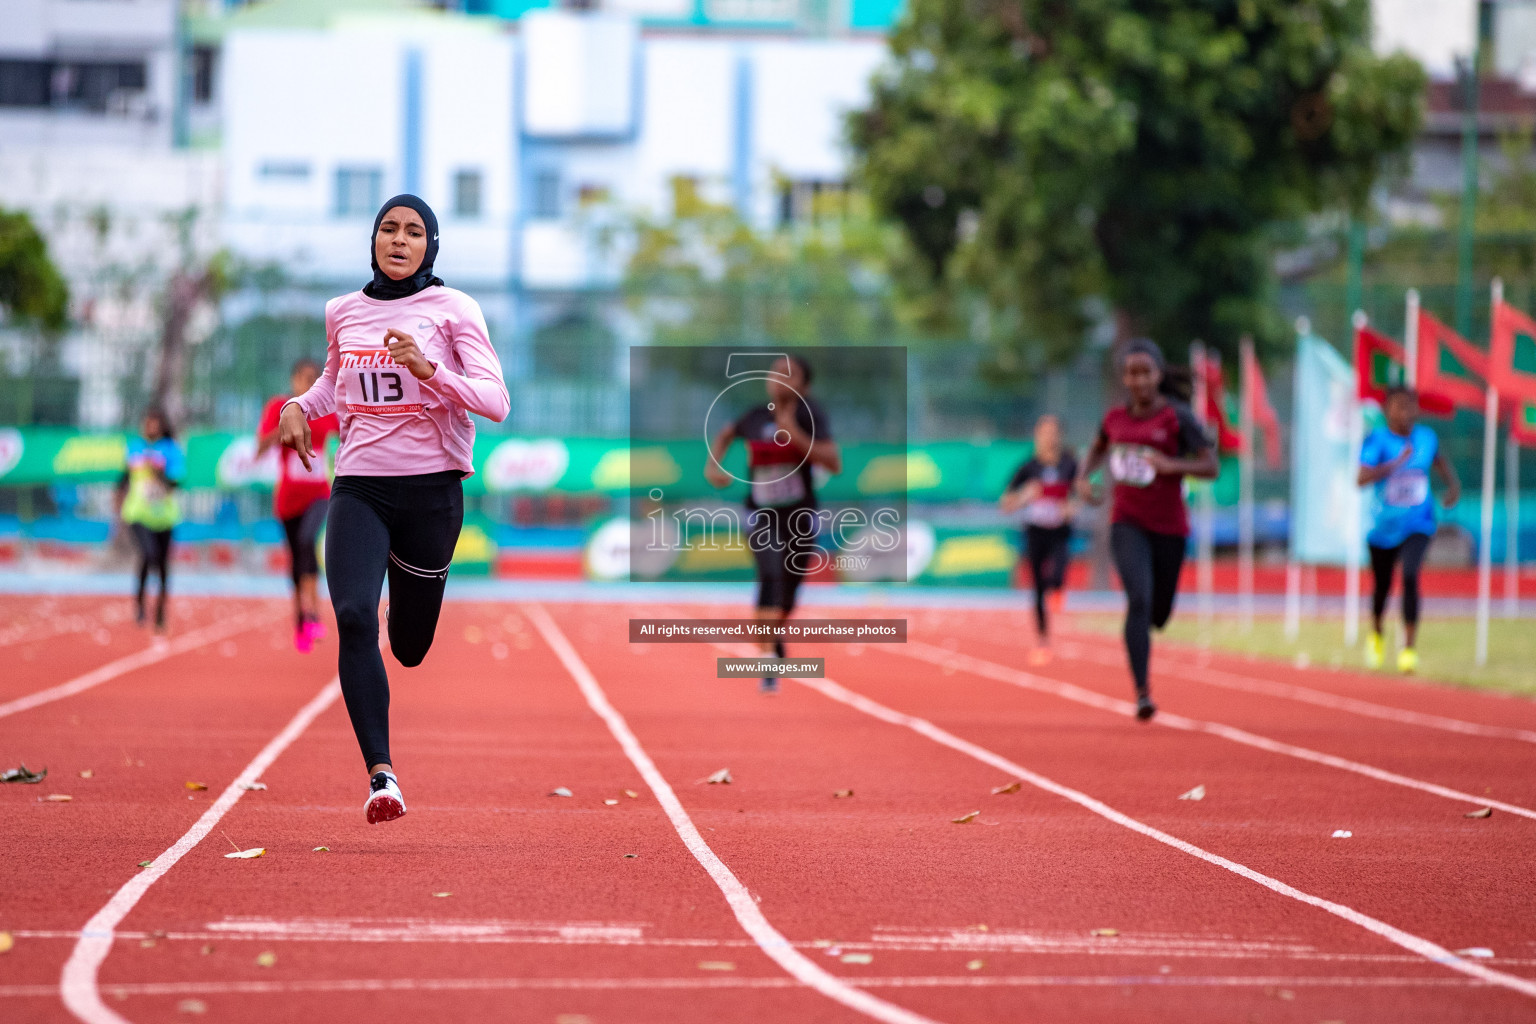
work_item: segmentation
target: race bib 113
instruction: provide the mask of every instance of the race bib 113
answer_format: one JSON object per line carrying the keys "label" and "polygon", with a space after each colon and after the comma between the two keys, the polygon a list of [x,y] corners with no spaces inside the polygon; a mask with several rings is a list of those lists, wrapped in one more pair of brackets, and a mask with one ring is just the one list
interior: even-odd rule
{"label": "race bib 113", "polygon": [[352,414],[373,415],[415,415],[423,411],[419,381],[408,369],[394,360],[386,349],[366,349],[341,352],[338,378],[340,397]]}

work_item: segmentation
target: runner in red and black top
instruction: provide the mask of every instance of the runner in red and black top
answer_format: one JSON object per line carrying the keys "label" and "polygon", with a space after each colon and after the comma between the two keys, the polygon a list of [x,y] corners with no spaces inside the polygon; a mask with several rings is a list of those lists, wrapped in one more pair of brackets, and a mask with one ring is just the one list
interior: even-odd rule
{"label": "runner in red and black top", "polygon": [[1072,492],[1077,473],[1077,461],[1072,452],[1063,448],[1059,420],[1053,414],[1039,417],[1034,430],[1035,449],[1032,456],[1017,469],[1000,501],[1004,513],[1024,512],[1024,550],[1030,569],[1035,598],[1038,644],[1029,657],[1031,664],[1042,665],[1050,660],[1047,596],[1055,595],[1058,605],[1066,573],[1072,529]]}
{"label": "runner in red and black top", "polygon": [[[274,492],[274,511],[284,528],[289,550],[294,593],[295,628],[293,645],[301,653],[309,653],[326,632],[318,614],[318,575],[317,540],[329,507],[330,483],[325,455],[327,438],[339,429],[335,413],[309,421],[314,449],[320,456],[307,470],[295,450],[280,447],[279,477]],[[289,396],[272,397],[263,412],[258,430],[258,457],[278,442],[279,416]],[[291,372],[291,395],[304,395],[322,374],[319,362],[304,357],[295,363]]]}
{"label": "runner in red and black top", "polygon": [[1113,482],[1111,545],[1116,567],[1128,599],[1124,635],[1137,695],[1137,717],[1146,721],[1157,711],[1149,695],[1150,627],[1162,629],[1172,614],[1189,532],[1188,517],[1181,484],[1184,476],[1212,479],[1218,474],[1218,461],[1212,445],[1180,390],[1181,376],[1166,367],[1160,349],[1148,339],[1130,341],[1121,358],[1122,383],[1128,395],[1127,405],[1109,410],[1084,464],[1078,488],[1085,499],[1096,505],[1100,499],[1088,477],[1104,464]]}
{"label": "runner in red and black top", "polygon": [[[808,392],[813,370],[801,356],[787,356],[776,361],[764,378],[769,401],[752,409],[719,431],[712,442],[706,477],[715,487],[728,487],[733,477],[722,465],[731,443],[739,438],[747,443],[750,489],[744,503],[748,511],[746,538],[756,563],[759,580],[756,619],[769,624],[782,623],[794,608],[799,586],[816,562],[815,538],[820,524],[812,469],[816,465],[833,474],[841,471],[841,456],[824,409]],[[784,643],[780,640],[763,643],[763,651],[785,658]],[[764,693],[777,693],[777,677],[764,676],[761,688]]]}

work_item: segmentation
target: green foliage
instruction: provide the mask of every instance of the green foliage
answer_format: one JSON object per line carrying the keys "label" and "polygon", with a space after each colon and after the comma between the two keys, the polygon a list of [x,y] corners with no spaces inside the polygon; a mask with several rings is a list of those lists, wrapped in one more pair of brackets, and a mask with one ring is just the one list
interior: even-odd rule
{"label": "green foliage", "polygon": [[658,344],[835,344],[892,343],[902,332],[902,315],[890,300],[889,276],[903,266],[901,238],[893,228],[873,221],[862,198],[844,192],[820,198],[814,222],[767,233],[756,232],[728,206],[707,201],[690,178],[673,181],[674,215],[668,219],[638,218],[624,225],[624,234],[633,244],[622,285],[627,302]]}
{"label": "green foliage", "polygon": [[26,213],[0,209],[0,304],[14,317],[37,324],[50,333],[61,332],[66,324],[69,293],[64,279],[49,257],[46,244]]}
{"label": "green foliage", "polygon": [[849,118],[858,179],[879,212],[897,218],[926,270],[928,287],[953,296],[972,290],[994,311],[992,336],[1018,360],[1066,362],[1078,352],[1095,311],[1114,310],[1119,332],[1145,332],[1178,349],[1195,337],[1231,351],[1244,332],[1272,345],[1288,337],[1275,305],[1269,224],[1332,206],[1363,207],[1385,159],[1403,154],[1422,121],[1424,72],[1407,56],[1379,58],[1370,51],[1368,0],[915,0],[892,39],[893,64],[877,78],[870,108]]}

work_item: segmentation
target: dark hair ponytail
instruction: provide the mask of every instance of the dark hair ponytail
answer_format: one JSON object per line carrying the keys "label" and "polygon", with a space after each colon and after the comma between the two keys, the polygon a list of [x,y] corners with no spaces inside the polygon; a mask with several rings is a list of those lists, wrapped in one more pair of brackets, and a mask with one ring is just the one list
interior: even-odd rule
{"label": "dark hair ponytail", "polygon": [[172,421],[164,407],[158,404],[151,404],[144,411],[141,421],[146,418],[154,417],[160,425],[162,438],[175,441],[175,429]]}
{"label": "dark hair ponytail", "polygon": [[1171,364],[1163,366],[1159,392],[1167,398],[1188,404],[1192,401],[1194,390],[1193,372],[1189,366]]}

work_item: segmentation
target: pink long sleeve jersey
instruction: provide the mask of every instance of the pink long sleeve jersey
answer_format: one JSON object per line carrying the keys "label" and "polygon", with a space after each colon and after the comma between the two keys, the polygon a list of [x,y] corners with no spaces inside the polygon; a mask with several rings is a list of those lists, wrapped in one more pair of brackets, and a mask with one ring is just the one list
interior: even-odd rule
{"label": "pink long sleeve jersey", "polygon": [[[458,470],[471,475],[474,428],[469,411],[499,422],[509,414],[510,403],[499,360],[490,342],[483,315],[476,301],[456,289],[435,285],[403,299],[377,300],[358,291],[332,299],[326,306],[327,361],[323,375],[297,402],[309,420],[336,412],[340,426],[340,446],[335,469],[336,475],[401,476]],[[410,335],[436,370],[432,377],[421,381],[390,357],[384,333],[392,327]]]}

